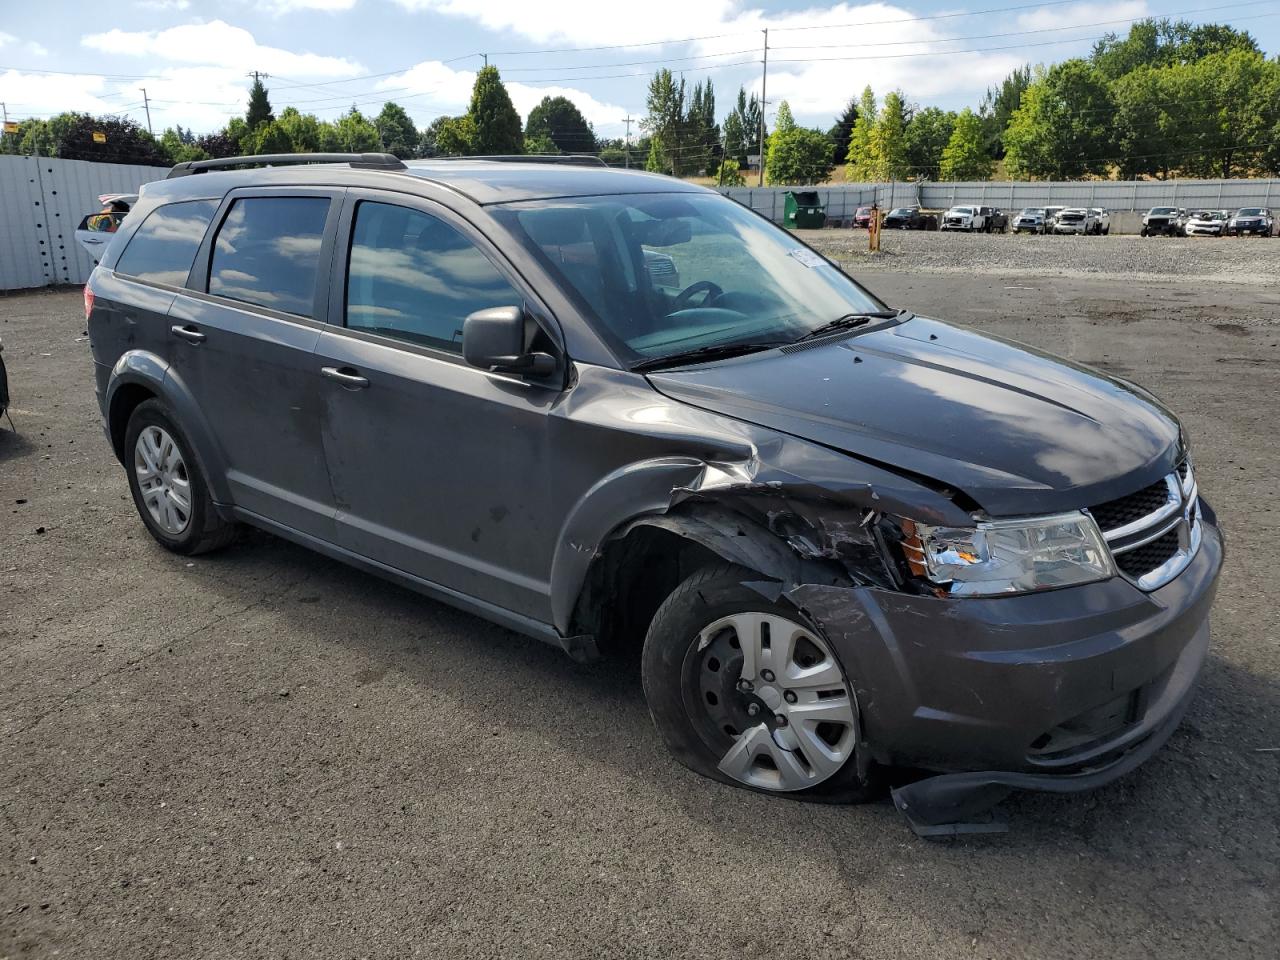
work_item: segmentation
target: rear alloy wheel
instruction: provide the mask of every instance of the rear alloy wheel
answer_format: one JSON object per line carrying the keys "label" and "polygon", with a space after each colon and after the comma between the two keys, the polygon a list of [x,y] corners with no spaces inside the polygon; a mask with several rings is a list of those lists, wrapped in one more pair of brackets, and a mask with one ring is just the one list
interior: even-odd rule
{"label": "rear alloy wheel", "polygon": [[760,577],[735,566],[720,565],[697,572],[671,594],[654,617],[644,646],[643,671],[645,694],[658,729],[677,758],[699,774],[764,792],[831,801],[858,801],[870,796],[872,785],[859,779],[854,758],[860,735],[853,690],[831,645],[797,611],[782,603],[768,601],[749,585]]}
{"label": "rear alloy wheel", "polygon": [[220,517],[213,503],[201,470],[188,441],[169,409],[158,399],[150,399],[138,405],[130,416],[125,435],[125,463],[131,492],[138,512],[149,532],[165,548],[179,554],[190,555],[206,552],[225,545],[235,538],[236,526]]}

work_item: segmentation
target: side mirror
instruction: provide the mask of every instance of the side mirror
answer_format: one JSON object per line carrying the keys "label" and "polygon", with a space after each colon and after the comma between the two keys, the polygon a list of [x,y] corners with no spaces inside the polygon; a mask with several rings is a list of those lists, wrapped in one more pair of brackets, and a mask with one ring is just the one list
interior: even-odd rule
{"label": "side mirror", "polygon": [[462,343],[464,359],[471,365],[487,370],[545,377],[556,370],[555,358],[546,353],[528,352],[526,344],[526,316],[520,306],[504,306],[477,311],[464,318]]}

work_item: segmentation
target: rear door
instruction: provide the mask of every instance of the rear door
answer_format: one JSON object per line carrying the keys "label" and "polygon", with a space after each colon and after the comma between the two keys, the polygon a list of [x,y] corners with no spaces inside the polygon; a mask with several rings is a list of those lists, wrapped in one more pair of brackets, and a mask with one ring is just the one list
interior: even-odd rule
{"label": "rear door", "polygon": [[318,399],[319,375],[312,357],[327,309],[328,267],[342,193],[340,189],[296,188],[234,190],[225,198],[193,268],[188,290],[175,299],[169,318],[172,341],[171,372],[192,395],[206,417],[227,465],[227,482],[235,505],[257,516],[332,542],[334,505],[320,441]]}
{"label": "rear door", "polygon": [[[321,336],[313,363],[326,374],[322,392],[324,447],[338,507],[338,542],[356,553],[451,590],[545,622],[550,620],[548,578],[558,525],[550,506],[549,412],[561,390],[468,366],[460,354],[463,318],[482,308],[526,304],[535,315],[550,316],[491,244],[458,215],[423,198],[351,190],[340,225],[329,325]],[[549,322],[530,331],[541,347],[555,352],[559,334]]]}

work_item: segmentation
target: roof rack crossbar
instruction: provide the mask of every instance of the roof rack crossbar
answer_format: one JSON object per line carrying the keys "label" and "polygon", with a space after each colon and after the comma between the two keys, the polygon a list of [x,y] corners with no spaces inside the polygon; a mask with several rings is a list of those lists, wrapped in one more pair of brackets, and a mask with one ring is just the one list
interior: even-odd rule
{"label": "roof rack crossbar", "polygon": [[346,163],[355,168],[385,170],[402,170],[407,169],[402,161],[388,153],[299,153],[291,154],[251,155],[182,162],[175,165],[168,174],[166,179],[233,167],[264,165],[294,165],[328,163]]}
{"label": "roof rack crossbar", "polygon": [[523,155],[486,155],[440,156],[428,158],[433,161],[492,161],[499,162],[560,164],[608,167],[601,157],[591,154],[525,154]]}

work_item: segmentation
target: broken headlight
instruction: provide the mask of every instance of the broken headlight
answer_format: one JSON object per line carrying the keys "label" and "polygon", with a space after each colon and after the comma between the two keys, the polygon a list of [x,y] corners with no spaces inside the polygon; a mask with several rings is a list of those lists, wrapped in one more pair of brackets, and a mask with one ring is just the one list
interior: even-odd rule
{"label": "broken headlight", "polygon": [[1111,578],[1115,573],[1111,555],[1094,520],[1080,511],[1044,517],[980,522],[973,527],[936,527],[904,520],[902,547],[910,570],[954,596],[975,597],[1030,592],[1083,584]]}

